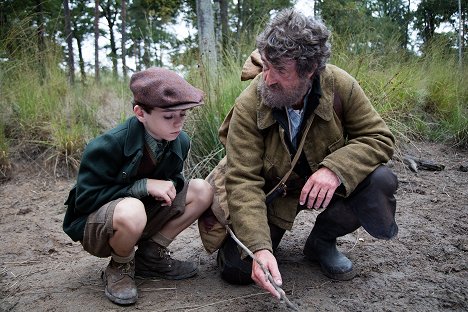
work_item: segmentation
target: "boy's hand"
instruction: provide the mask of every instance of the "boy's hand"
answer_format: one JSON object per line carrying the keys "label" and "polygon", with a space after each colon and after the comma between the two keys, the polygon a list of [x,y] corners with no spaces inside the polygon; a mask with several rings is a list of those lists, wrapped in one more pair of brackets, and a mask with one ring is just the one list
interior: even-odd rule
{"label": "boy's hand", "polygon": [[176,190],[174,185],[172,181],[160,180],[151,179],[147,179],[147,190],[148,194],[154,198],[159,201],[163,201],[163,206],[170,206],[176,195]]}

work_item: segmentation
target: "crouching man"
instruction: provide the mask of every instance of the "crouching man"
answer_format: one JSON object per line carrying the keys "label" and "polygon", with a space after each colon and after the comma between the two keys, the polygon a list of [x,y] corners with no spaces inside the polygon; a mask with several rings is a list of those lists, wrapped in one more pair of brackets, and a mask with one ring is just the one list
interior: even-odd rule
{"label": "crouching man", "polygon": [[[327,63],[330,54],[329,31],[323,23],[288,8],[278,13],[257,38],[258,58],[252,57],[252,63],[261,64],[261,70],[238,98],[230,116],[221,127],[220,138],[225,144],[227,160],[225,182],[230,218],[235,234],[269,270],[277,284],[281,285],[282,281],[274,253],[286,230],[290,230],[298,212],[305,209],[321,209],[302,252],[309,261],[319,264],[325,276],[338,280],[349,280],[356,275],[352,262],[336,248],[336,239],[354,231],[362,226],[372,236],[383,239],[393,238],[399,232],[394,218],[396,206],[394,195],[397,188],[397,177],[384,164],[393,156],[394,138],[384,121],[373,107],[356,80],[343,70]],[[275,296],[279,296],[256,262],[252,263],[245,253],[241,253],[233,240],[228,237],[218,252],[218,261],[223,279],[235,284],[247,284],[253,281]],[[293,170],[279,196],[266,202],[266,195],[291,169]],[[293,157],[299,149],[300,153],[296,164],[292,166]]]}

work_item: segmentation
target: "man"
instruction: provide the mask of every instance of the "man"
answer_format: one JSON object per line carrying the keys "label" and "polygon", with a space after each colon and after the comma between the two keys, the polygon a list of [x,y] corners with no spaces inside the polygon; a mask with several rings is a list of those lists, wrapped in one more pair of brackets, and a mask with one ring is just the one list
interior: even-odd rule
{"label": "man", "polygon": [[68,206],[63,225],[64,231],[75,241],[80,241],[86,251],[97,257],[112,257],[102,276],[105,284],[105,293],[109,300],[120,305],[134,304],[138,297],[134,276],[162,278],[176,280],[188,278],[198,274],[197,263],[172,259],[167,248],[177,235],[189,226],[210,206],[213,195],[211,186],[202,179],[193,179],[186,181],[183,175],[183,165],[190,147],[190,137],[182,130],[189,110],[203,104],[203,92],[191,85],[175,72],[162,68],[152,68],[135,73],[131,78],[130,87],[133,94],[133,116],[124,123],[92,140],[86,147],[81,162],[76,184],[70,192],[66,205]]}
{"label": "man", "polygon": [[[382,119],[372,106],[357,81],[344,71],[326,63],[330,55],[329,30],[319,21],[290,9],[278,13],[257,38],[257,46],[263,66],[262,73],[258,75],[237,99],[231,115],[220,128],[220,140],[225,142],[227,159],[225,187],[233,230],[239,238],[269,270],[278,285],[282,283],[274,253],[286,229],[290,230],[297,213],[303,209],[322,209],[306,242],[303,253],[308,260],[318,263],[326,276],[338,280],[349,280],[356,275],[351,261],[336,248],[336,239],[363,226],[375,238],[390,239],[397,234],[398,228],[394,219],[396,204],[394,196],[397,186],[397,178],[384,164],[392,157],[394,145],[394,137]],[[229,237],[217,253],[222,277],[230,283],[243,284],[253,281],[266,290],[279,297],[257,263],[249,260],[244,253],[240,253],[234,241]],[[288,180],[289,187],[283,195],[266,204],[266,195],[288,171],[304,134],[305,138],[301,155]],[[307,123],[311,123],[310,129],[305,133]]]}

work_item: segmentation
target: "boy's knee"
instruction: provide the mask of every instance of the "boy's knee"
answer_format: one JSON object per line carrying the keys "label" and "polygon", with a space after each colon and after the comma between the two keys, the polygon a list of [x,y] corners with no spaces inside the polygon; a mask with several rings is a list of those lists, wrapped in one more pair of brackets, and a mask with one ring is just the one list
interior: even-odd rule
{"label": "boy's knee", "polygon": [[142,232],[146,224],[147,220],[144,204],[138,199],[129,197],[124,199],[119,202],[115,208],[113,220],[114,228],[118,227],[125,228],[133,232]]}
{"label": "boy's knee", "polygon": [[199,200],[208,203],[206,204],[211,203],[213,195],[213,189],[211,185],[206,181],[202,179],[192,179],[191,181],[190,179],[189,187],[188,191],[193,198],[197,198]]}

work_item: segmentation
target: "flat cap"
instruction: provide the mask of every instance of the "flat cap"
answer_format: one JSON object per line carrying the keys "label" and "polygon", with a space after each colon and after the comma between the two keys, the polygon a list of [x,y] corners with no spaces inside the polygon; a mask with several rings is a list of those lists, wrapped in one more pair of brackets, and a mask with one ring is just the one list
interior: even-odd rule
{"label": "flat cap", "polygon": [[133,74],[130,81],[130,88],[133,94],[135,103],[143,105],[150,108],[156,107],[173,110],[187,109],[203,104],[203,92],[199,89],[193,86],[175,72],[167,69],[157,67],[153,67]]}

